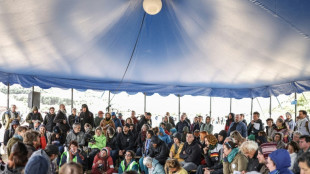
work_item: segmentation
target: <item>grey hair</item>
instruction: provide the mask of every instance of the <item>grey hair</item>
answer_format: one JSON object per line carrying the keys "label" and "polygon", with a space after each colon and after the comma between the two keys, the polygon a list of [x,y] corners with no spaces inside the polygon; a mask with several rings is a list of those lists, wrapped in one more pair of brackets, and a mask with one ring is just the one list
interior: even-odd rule
{"label": "grey hair", "polygon": [[154,160],[150,157],[145,157],[143,160],[143,165],[147,166],[146,165],[148,164],[152,165],[152,162]]}
{"label": "grey hair", "polygon": [[244,154],[251,151],[257,151],[258,147],[258,144],[254,141],[246,141],[242,143],[239,149],[240,149],[240,151]]}
{"label": "grey hair", "polygon": [[287,115],[291,116],[291,113],[290,112],[286,112],[286,117]]}
{"label": "grey hair", "polygon": [[82,127],[81,126],[81,124],[79,123],[74,123],[73,125],[73,129],[74,129],[78,126]]}

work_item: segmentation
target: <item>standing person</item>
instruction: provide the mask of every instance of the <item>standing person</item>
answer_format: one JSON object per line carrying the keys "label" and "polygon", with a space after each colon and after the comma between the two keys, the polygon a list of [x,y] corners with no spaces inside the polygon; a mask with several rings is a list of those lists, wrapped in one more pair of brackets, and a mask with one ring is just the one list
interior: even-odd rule
{"label": "standing person", "polygon": [[184,162],[181,162],[182,167],[187,171],[190,171],[196,169],[200,163],[201,153],[201,149],[199,145],[195,140],[194,142],[194,137],[193,133],[187,133],[186,138],[186,142],[183,147],[182,151],[180,155],[180,158],[184,159]]}
{"label": "standing person", "polygon": [[254,112],[253,115],[253,120],[249,123],[247,128],[248,132],[248,136],[253,135],[255,135],[256,138],[258,136],[258,132],[263,131],[264,129],[263,124],[261,119],[259,119],[260,116],[259,112]]}
{"label": "standing person", "polygon": [[246,126],[247,124],[247,122],[245,118],[243,117],[245,117],[243,113],[241,114],[240,115],[240,119]]}
{"label": "standing person", "polygon": [[54,120],[56,116],[55,112],[55,108],[54,107],[50,107],[49,110],[49,114],[48,112],[44,118],[43,123],[45,125],[46,129],[46,131],[51,132],[49,133],[53,132],[53,128],[57,125],[54,122]]}
{"label": "standing person", "polygon": [[76,110],[76,108],[72,108],[71,115],[69,115],[68,120],[70,128],[71,130],[73,128],[73,124],[76,123],[81,123],[81,120],[79,115],[77,115]]}
{"label": "standing person", "polygon": [[228,117],[226,121],[225,128],[225,129],[223,130],[228,131],[229,128],[231,123],[235,121],[234,120],[235,114],[233,113],[229,113]]}
{"label": "standing person", "polygon": [[190,129],[193,133],[195,130],[200,130],[198,117],[196,117],[198,116],[194,117],[194,120],[191,126],[190,125]]}
{"label": "standing person", "polygon": [[82,112],[80,114],[81,121],[81,125],[82,131],[86,131],[84,130],[84,126],[87,122],[88,123],[93,127],[94,127],[94,118],[93,113],[89,111],[88,106],[85,104],[83,104],[82,107]]}
{"label": "standing person", "polygon": [[101,127],[105,135],[106,135],[106,132],[109,127],[112,127],[114,129],[116,128],[115,125],[114,121],[112,120],[111,115],[110,113],[106,113],[105,116],[104,120],[103,118],[102,121],[100,123],[100,127]]}
{"label": "standing person", "polygon": [[298,119],[299,118],[296,124],[297,128],[297,131],[301,132],[302,135],[310,135],[310,124],[308,119],[307,118],[307,112],[305,110],[301,110],[299,111],[299,115]]}
{"label": "standing person", "polygon": [[276,173],[283,174],[294,174],[288,169],[290,166],[291,160],[289,154],[287,150],[283,149],[279,149],[269,154],[267,161],[267,166],[270,171],[270,174],[278,174]]}
{"label": "standing person", "polygon": [[169,112],[166,112],[166,116],[168,117],[168,122],[173,126],[171,127],[175,127],[176,126],[174,120],[174,119],[172,116],[171,117]]}
{"label": "standing person", "polygon": [[125,122],[124,118],[123,120],[122,117],[123,116],[122,113],[118,113],[118,118],[121,122],[122,126],[124,126]]}
{"label": "standing person", "polygon": [[38,108],[39,107],[35,106],[32,108],[32,112],[28,114],[26,118],[26,122],[29,123],[29,127],[33,129],[34,127],[34,123],[36,120],[40,120],[38,121],[43,122],[43,119],[41,113],[38,112]]}
{"label": "standing person", "polygon": [[134,115],[136,115],[135,111],[132,111],[131,114],[131,118],[133,122],[134,125],[138,124],[139,121],[138,120],[136,116]]}
{"label": "standing person", "polygon": [[116,117],[116,113],[114,112],[111,113],[112,119],[113,123],[114,121],[115,128],[119,127],[123,128],[123,126],[121,122],[121,120]]}
{"label": "standing person", "polygon": [[104,115],[103,111],[99,111],[98,114],[97,118],[96,116],[94,121],[95,127],[96,129],[99,125],[100,127],[100,124],[103,119],[103,115]]}
{"label": "standing person", "polygon": [[66,111],[65,106],[64,104],[60,104],[59,106],[59,110],[54,120],[54,124],[55,122],[57,127],[58,126],[62,132],[63,136],[66,136],[67,133],[70,129],[70,127],[67,121]]}
{"label": "standing person", "polygon": [[272,118],[268,118],[266,121],[267,123],[266,130],[267,138],[268,142],[271,142],[273,138],[275,132],[276,126],[273,122],[273,119]]}
{"label": "standing person", "polygon": [[232,122],[228,130],[227,134],[230,135],[230,133],[236,130],[237,131],[241,134],[243,138],[246,138],[247,136],[247,126],[241,121],[240,116],[239,114],[236,114],[234,120],[235,118],[234,122]]}
{"label": "standing person", "polygon": [[3,141],[4,145],[8,145],[7,144],[10,138],[12,138],[15,133],[16,128],[20,125],[18,120],[16,119],[14,120],[13,120],[9,129],[5,130],[4,137]]}
{"label": "standing person", "polygon": [[135,153],[133,151],[129,150],[127,150],[125,155],[125,159],[122,161],[121,162],[119,166],[118,173],[122,173],[126,171],[137,171],[138,173],[139,169],[139,166],[137,162],[136,162],[134,158],[135,158]]}
{"label": "standing person", "polygon": [[166,116],[163,118],[163,122],[161,123],[164,123],[167,131],[170,132],[170,131],[173,127],[171,123],[169,123],[169,120],[167,116]]}
{"label": "standing person", "polygon": [[177,123],[176,128],[177,132],[182,133],[183,132],[183,128],[186,127],[189,129],[190,128],[190,124],[186,121],[186,116],[184,115],[182,115],[180,121]]}
{"label": "standing person", "polygon": [[10,124],[13,120],[17,119],[19,122],[21,118],[20,115],[21,114],[17,111],[16,110],[16,105],[12,105],[11,108],[12,109],[10,109],[3,114],[2,118],[2,122],[5,129],[5,130],[9,129]]}
{"label": "standing person", "polygon": [[149,112],[147,112],[146,115],[141,118],[137,126],[137,130],[138,132],[141,131],[142,126],[145,124],[146,124],[150,127],[152,127],[152,122],[151,118],[152,114]]}
{"label": "standing person", "polygon": [[287,112],[286,114],[286,118],[285,123],[286,124],[288,125],[288,129],[292,132],[293,132],[296,125],[293,119],[292,118],[291,113]]}

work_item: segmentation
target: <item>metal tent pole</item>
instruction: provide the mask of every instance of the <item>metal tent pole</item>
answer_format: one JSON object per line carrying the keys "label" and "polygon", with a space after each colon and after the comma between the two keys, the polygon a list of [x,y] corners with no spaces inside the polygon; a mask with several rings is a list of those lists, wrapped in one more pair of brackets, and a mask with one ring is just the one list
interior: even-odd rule
{"label": "metal tent pole", "polygon": [[294,97],[296,102],[295,105],[295,121],[296,123],[297,113],[297,93],[295,91],[295,96]]}
{"label": "metal tent pole", "polygon": [[232,98],[230,98],[230,114],[232,111]]}
{"label": "metal tent pole", "polygon": [[9,110],[10,105],[9,107],[10,102],[9,104],[10,100],[9,102],[10,89],[10,85],[8,82],[7,87],[7,110]]}
{"label": "metal tent pole", "polygon": [[144,93],[144,114],[146,111],[146,93]]}
{"label": "metal tent pole", "polygon": [[212,97],[210,95],[210,113],[209,114],[211,118],[212,108]]}
{"label": "metal tent pole", "polygon": [[73,88],[71,88],[71,111],[73,108]]}
{"label": "metal tent pole", "polygon": [[272,113],[271,109],[272,111],[272,99],[270,95],[270,100],[269,111],[270,119],[271,117]]}
{"label": "metal tent pole", "polygon": [[180,95],[178,95],[178,116],[180,121],[181,109],[180,111],[181,107]]}
{"label": "metal tent pole", "polygon": [[110,112],[110,104],[111,100],[110,97],[111,93],[109,89],[108,98],[108,108],[107,112]]}
{"label": "metal tent pole", "polygon": [[253,110],[253,98],[251,98],[251,109],[250,116],[250,120],[252,120]]}

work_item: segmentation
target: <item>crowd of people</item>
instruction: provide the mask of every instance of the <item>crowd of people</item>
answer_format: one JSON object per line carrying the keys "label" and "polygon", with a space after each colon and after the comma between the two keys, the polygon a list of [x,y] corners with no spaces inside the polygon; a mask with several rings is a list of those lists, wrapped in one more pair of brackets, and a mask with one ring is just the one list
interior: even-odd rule
{"label": "crowd of people", "polygon": [[186,112],[182,114],[179,122],[175,123],[175,119],[167,112],[159,125],[152,125],[152,114],[147,112],[139,118],[133,110],[131,116],[124,120],[121,113],[110,112],[104,113],[100,110],[96,118],[84,103],[79,113],[74,107],[69,116],[64,105],[60,104],[57,113],[52,106],[46,115],[42,116],[37,107],[33,108],[26,118],[27,125],[20,125],[21,118],[14,104],[2,117],[2,121],[6,126],[4,142],[9,160],[5,163],[1,161],[0,173],[17,174],[21,173],[30,174],[78,174],[90,171],[95,174],[103,174],[121,173],[134,174],[138,173],[149,174],[184,174],[188,173],[207,174],[242,174],[246,173],[281,174],[299,173],[304,174],[310,174],[310,125],[306,110],[300,110],[295,123],[290,113],[278,117],[275,121],[271,118],[265,121],[261,120],[259,112],[254,112],[253,119],[247,124],[243,114],[229,113],[225,125],[219,133],[215,132],[211,117],[196,116],[192,122],[187,118]]}

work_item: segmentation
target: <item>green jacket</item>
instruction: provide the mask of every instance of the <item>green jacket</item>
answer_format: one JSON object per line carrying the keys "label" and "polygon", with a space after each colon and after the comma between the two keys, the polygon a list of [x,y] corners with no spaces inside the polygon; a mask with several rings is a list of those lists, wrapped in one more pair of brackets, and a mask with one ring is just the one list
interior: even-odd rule
{"label": "green jacket", "polygon": [[19,142],[23,142],[23,140],[18,138],[19,137],[14,136],[10,139],[9,140],[7,144],[7,148],[8,158],[10,156],[11,150],[14,144],[18,142],[19,140]]}
{"label": "green jacket", "polygon": [[248,163],[248,161],[247,157],[240,152],[238,152],[234,158],[231,163],[227,162],[223,162],[223,173],[226,174],[233,174],[235,170],[236,171],[240,171],[238,172],[246,171]]}
{"label": "green jacket", "polygon": [[96,142],[95,144],[89,143],[90,147],[90,148],[94,149],[96,148],[101,150],[102,148],[106,147],[106,138],[102,133],[102,135],[98,137],[97,135],[94,135],[94,140],[95,138]]}

